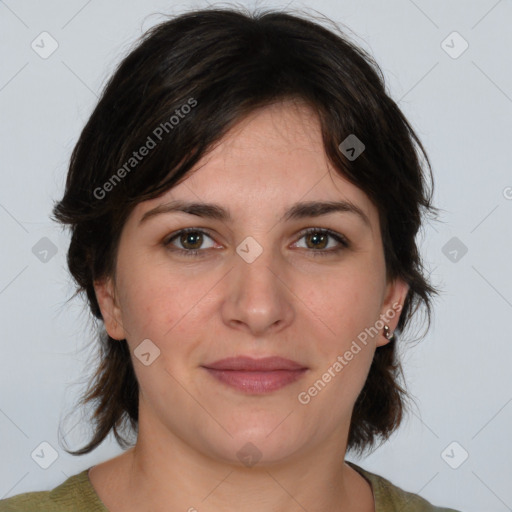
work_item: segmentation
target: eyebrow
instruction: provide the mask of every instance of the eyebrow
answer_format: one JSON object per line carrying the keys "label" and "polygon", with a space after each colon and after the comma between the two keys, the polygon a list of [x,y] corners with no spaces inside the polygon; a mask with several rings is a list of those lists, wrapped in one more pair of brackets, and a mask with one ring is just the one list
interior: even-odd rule
{"label": "eyebrow", "polygon": [[[347,213],[353,214],[361,220],[371,229],[371,225],[368,217],[359,207],[348,201],[340,200],[342,201],[313,201],[297,203],[293,205],[285,212],[280,221],[285,221],[318,217],[336,212]],[[200,217],[223,221],[224,222],[232,222],[232,217],[228,210],[214,203],[190,202],[177,200],[162,204],[144,213],[139,222],[139,226],[151,218],[164,213],[182,212]]]}

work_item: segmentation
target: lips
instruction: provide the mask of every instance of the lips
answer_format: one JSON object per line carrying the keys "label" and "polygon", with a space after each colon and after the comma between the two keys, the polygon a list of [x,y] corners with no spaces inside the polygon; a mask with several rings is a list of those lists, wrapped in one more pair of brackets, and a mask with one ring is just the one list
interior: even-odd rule
{"label": "lips", "polygon": [[216,380],[232,388],[245,393],[254,394],[263,394],[272,392],[291,384],[304,376],[309,369],[294,361],[276,356],[257,359],[244,356],[223,359],[203,366],[206,371]]}
{"label": "lips", "polygon": [[294,361],[280,357],[275,356],[257,359],[245,356],[239,356],[222,359],[202,366],[208,369],[230,371],[265,372],[283,370],[293,371],[306,369],[306,367]]}

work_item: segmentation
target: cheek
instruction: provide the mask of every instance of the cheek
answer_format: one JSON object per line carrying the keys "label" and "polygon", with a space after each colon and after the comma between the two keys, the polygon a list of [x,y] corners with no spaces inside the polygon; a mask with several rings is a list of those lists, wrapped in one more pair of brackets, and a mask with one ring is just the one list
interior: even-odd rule
{"label": "cheek", "polygon": [[331,417],[331,425],[341,422],[356,400],[365,382],[373,358],[375,341],[364,332],[378,319],[382,289],[377,276],[364,272],[353,271],[344,275],[331,276],[328,287],[316,287],[316,292],[309,297],[311,310],[316,312],[328,329],[321,329],[325,333],[321,338],[316,340],[316,351],[319,357],[315,372],[304,387],[302,399],[310,400],[308,407],[318,415]]}
{"label": "cheek", "polygon": [[[181,292],[179,280],[175,279],[164,280],[146,279],[142,281],[132,278],[122,306],[124,318],[129,330],[127,341],[131,351],[136,375],[142,390],[151,401],[162,399],[163,403],[180,398],[181,387],[177,383],[187,380],[189,368],[190,355],[193,351],[198,322],[194,320],[199,310],[197,297]],[[149,339],[153,345],[147,343],[145,351],[150,353],[153,361],[147,366],[137,360],[142,350],[138,348],[143,341]]]}
{"label": "cheek", "polygon": [[206,297],[217,280],[207,276],[200,280],[192,273],[182,272],[178,275],[166,269],[155,266],[149,270],[134,272],[125,275],[121,306],[124,325],[133,339],[133,343],[146,338],[153,339],[156,344],[163,347],[172,343],[177,339],[185,342],[201,322],[199,317],[208,301]]}
{"label": "cheek", "polygon": [[328,282],[318,283],[314,290],[307,295],[307,303],[312,314],[320,320],[329,339],[333,340],[333,344],[339,349],[354,339],[366,328],[374,324],[378,318],[380,305],[380,298],[382,294],[382,285],[379,278],[366,270],[360,271],[353,269],[342,274],[330,274]]}

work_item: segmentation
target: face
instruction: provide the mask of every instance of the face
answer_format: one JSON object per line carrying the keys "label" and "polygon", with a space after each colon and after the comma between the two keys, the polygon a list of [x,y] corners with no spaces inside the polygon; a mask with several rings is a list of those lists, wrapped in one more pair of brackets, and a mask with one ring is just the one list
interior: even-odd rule
{"label": "face", "polygon": [[[283,103],[258,110],[234,127],[182,182],[158,198],[139,203],[125,223],[119,244],[115,283],[111,278],[94,284],[109,336],[128,342],[140,388],[139,435],[181,439],[196,451],[223,461],[239,462],[240,449],[255,450],[263,463],[300,456],[309,450],[345,448],[353,405],[364,384],[375,350],[387,342],[382,329],[385,323],[393,332],[408,288],[402,281],[387,282],[378,211],[365,194],[338,174],[327,161],[316,116],[305,106]],[[257,359],[276,356],[295,361],[302,370],[262,372],[207,370],[218,360],[238,355]],[[216,208],[172,209],[178,202],[215,204]],[[344,208],[307,208],[314,203],[344,203]]]}

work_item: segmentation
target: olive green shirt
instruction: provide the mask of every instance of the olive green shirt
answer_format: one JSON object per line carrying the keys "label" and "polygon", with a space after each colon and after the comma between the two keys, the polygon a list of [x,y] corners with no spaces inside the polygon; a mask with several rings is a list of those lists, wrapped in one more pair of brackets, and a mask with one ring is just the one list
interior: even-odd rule
{"label": "olive green shirt", "polygon": [[[51,491],[30,492],[16,495],[0,501],[0,512],[109,512],[96,493],[88,477],[88,469],[69,478]],[[352,462],[346,461],[349,465],[369,481],[372,488],[375,501],[375,512],[459,512],[452,509],[436,507],[417,495],[403,490],[395,486],[388,480],[376,474],[364,470]]]}

